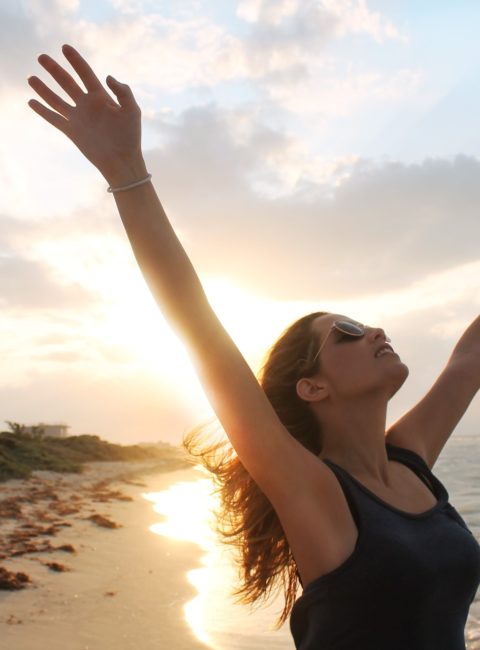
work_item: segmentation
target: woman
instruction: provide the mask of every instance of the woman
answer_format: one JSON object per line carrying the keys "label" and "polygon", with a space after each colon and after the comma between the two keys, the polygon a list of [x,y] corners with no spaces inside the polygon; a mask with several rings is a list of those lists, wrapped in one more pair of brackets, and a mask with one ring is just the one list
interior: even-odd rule
{"label": "woman", "polygon": [[274,345],[258,381],[212,311],[194,269],[168,221],[150,180],[141,150],[141,114],[130,88],[109,76],[105,82],[117,99],[116,103],[75,48],[64,45],[63,54],[85,84],[86,93],[62,66],[45,54],[37,59],[73,100],[70,106],[34,75],[28,83],[50,108],[35,100],[28,101],[34,111],[66,135],[99,170],[108,182],[140,268],[163,313],[185,340],[205,390],[231,444],[220,459],[211,457],[212,448],[199,452],[217,476],[223,497],[224,532],[242,551],[243,584],[239,591],[248,602],[269,594],[271,587],[282,583],[287,601],[280,621],[286,620],[295,599],[298,578],[305,588],[292,609],[291,628],[297,648],[348,650],[463,650],[465,620],[480,581],[480,547],[455,509],[448,502],[448,494],[431,470],[447,440],[480,386],[480,318],[476,319],[461,338],[435,385],[420,403],[385,432],[387,404],[409,374],[381,328],[367,327],[343,315],[318,312],[296,321]]}

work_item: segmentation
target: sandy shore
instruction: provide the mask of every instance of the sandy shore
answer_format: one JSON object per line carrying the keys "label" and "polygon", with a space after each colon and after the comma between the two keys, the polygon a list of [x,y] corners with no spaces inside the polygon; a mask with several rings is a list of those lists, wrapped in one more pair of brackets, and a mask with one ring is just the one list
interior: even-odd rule
{"label": "sandy shore", "polygon": [[0,591],[0,635],[2,650],[160,650],[205,650],[205,646],[197,640],[184,620],[183,605],[196,594],[186,579],[186,572],[200,565],[201,552],[196,545],[169,539],[151,532],[148,527],[162,519],[153,510],[151,503],[142,497],[142,493],[161,491],[177,481],[199,478],[193,469],[167,471],[154,463],[90,463],[81,475],[62,475],[37,471],[30,480],[0,483],[0,566],[14,574],[23,573],[30,579],[22,590]]}

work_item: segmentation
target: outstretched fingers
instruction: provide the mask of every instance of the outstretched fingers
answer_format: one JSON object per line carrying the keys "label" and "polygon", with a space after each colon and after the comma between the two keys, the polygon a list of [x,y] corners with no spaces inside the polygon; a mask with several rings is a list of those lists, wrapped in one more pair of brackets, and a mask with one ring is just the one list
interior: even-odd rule
{"label": "outstretched fingers", "polygon": [[68,119],[71,114],[73,107],[66,102],[49,88],[42,80],[35,76],[28,77],[28,82],[31,88],[53,109]]}
{"label": "outstretched fingers", "polygon": [[140,111],[140,109],[129,86],[116,80],[115,78],[109,75],[106,80],[108,86],[115,95],[119,104],[123,108],[131,110]]}
{"label": "outstretched fingers", "polygon": [[41,54],[38,58],[38,62],[45,68],[69,96],[73,99],[75,103],[78,103],[79,99],[85,94],[73,77],[53,59],[49,55]]}
{"label": "outstretched fingers", "polygon": [[106,92],[103,86],[91,67],[83,57],[79,53],[76,49],[69,45],[67,44],[62,46],[62,51],[65,56],[77,73],[88,91],[95,91],[102,90]]}
{"label": "outstretched fingers", "polygon": [[33,99],[28,101],[28,105],[39,115],[52,125],[67,135],[68,121],[58,113],[47,108],[37,100]]}

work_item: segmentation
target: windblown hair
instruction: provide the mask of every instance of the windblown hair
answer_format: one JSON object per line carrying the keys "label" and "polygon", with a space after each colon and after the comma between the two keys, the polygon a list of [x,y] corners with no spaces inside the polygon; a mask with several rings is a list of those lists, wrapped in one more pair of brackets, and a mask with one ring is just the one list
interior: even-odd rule
{"label": "windblown hair", "polygon": [[[202,463],[212,474],[220,500],[220,508],[216,512],[217,528],[223,542],[235,548],[240,580],[240,586],[234,590],[238,602],[249,604],[266,602],[282,587],[285,600],[284,608],[277,622],[277,629],[287,620],[295,601],[298,587],[298,575],[295,562],[281,524],[270,502],[247,471],[228,440],[224,439],[208,444],[204,438],[204,427],[202,426],[187,434],[183,443],[188,452]],[[296,321],[285,331],[270,350],[259,376],[259,381],[280,420],[294,438],[314,454],[320,453],[322,444],[320,424],[306,402],[297,396],[296,383],[300,378],[311,376],[315,373],[318,364],[312,362],[318,349],[318,337],[312,330],[313,320],[327,312],[314,312]]]}

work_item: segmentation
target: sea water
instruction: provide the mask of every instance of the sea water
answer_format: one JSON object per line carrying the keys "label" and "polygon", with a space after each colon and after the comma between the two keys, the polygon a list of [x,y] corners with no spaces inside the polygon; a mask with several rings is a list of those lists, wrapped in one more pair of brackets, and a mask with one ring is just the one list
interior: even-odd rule
{"label": "sea water", "polygon": [[[147,497],[155,503],[155,510],[165,516],[165,521],[153,527],[154,532],[193,542],[199,545],[203,553],[202,566],[189,572],[188,579],[197,589],[198,596],[185,605],[185,615],[196,636],[214,650],[295,650],[287,622],[280,630],[274,630],[273,626],[282,609],[282,599],[281,594],[268,605],[255,609],[236,604],[231,592],[237,580],[237,575],[231,551],[219,543],[212,529],[212,509],[217,504],[211,493],[212,485],[210,479],[200,473],[196,480],[174,484],[167,490]],[[449,492],[450,502],[459,512],[476,538],[480,542],[480,436],[454,436],[450,439],[432,470]],[[465,633],[467,650],[480,650],[480,588],[470,610]]]}
{"label": "sea water", "polygon": [[[480,543],[480,435],[473,436],[457,436],[453,434],[433,468],[433,472],[445,486],[449,494],[449,501],[461,515],[476,538]],[[471,606],[465,632],[467,650],[480,650],[480,588]]]}

